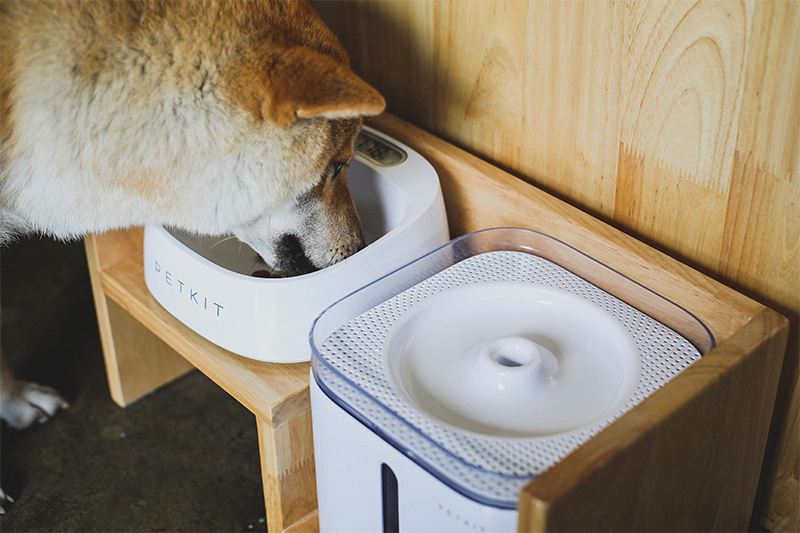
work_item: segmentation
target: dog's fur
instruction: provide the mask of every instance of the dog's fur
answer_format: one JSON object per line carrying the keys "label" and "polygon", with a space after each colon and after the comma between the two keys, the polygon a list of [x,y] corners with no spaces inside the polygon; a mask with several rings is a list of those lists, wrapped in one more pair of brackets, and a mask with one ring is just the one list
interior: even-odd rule
{"label": "dog's fur", "polygon": [[[233,233],[253,247],[274,270],[292,275],[327,266],[347,256],[364,244],[344,175],[335,177],[332,169],[349,160],[362,118],[383,111],[384,99],[350,70],[347,55],[335,37],[307,4],[298,2],[241,1],[50,1],[4,0],[0,2],[0,241],[20,232],[37,232],[64,239],[126,226],[157,223],[211,235]],[[2,418],[18,427],[53,414],[60,404],[54,392],[31,388],[27,400],[21,385],[2,370]],[[21,402],[30,408],[9,413],[10,405]],[[47,402],[32,397],[44,391],[51,395]]]}

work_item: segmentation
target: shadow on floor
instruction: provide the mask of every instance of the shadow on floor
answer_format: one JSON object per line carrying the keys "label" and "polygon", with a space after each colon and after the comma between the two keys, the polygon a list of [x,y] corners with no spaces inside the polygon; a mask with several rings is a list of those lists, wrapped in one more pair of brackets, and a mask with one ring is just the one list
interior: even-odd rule
{"label": "shadow on floor", "polygon": [[1,531],[244,531],[265,529],[255,421],[249,412],[203,376],[193,372],[123,410],[114,404],[108,394],[82,242],[66,244],[32,237],[0,250],[0,339],[5,360],[19,378],[50,385],[63,393],[72,407],[46,424],[18,432],[4,425],[0,433],[2,488],[17,500],[0,520]]}

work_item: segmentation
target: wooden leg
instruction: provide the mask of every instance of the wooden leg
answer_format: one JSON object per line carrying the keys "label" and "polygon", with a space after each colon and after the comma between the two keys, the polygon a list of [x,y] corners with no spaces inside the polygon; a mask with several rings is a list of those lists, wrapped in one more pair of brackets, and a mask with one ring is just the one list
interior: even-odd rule
{"label": "wooden leg", "polygon": [[313,445],[310,410],[306,410],[274,427],[264,420],[257,419],[260,455],[267,516],[267,526],[270,532],[292,531],[293,532],[318,530],[316,515],[317,505]]}
{"label": "wooden leg", "polygon": [[100,236],[87,236],[86,241],[87,257],[108,381],[112,399],[120,406],[126,406],[159,387],[192,369],[189,363],[104,294],[102,287],[98,248]]}

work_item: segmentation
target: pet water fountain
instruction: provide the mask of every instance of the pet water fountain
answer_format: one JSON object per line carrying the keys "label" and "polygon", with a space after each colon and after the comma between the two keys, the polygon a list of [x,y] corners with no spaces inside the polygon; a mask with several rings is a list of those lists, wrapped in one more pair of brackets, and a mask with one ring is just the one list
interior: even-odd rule
{"label": "pet water fountain", "polygon": [[[701,357],[715,342],[703,324],[688,312],[575,249],[547,235],[523,229],[500,228],[468,234],[371,283],[327,308],[316,320],[310,334],[313,353],[311,390],[320,526],[326,532],[383,531],[516,531],[519,489],[639,403]],[[655,308],[667,309],[692,331],[691,342],[662,323],[613,295],[614,288],[631,285]]]}
{"label": "pet water fountain", "polygon": [[322,309],[371,280],[446,242],[449,237],[443,201],[437,174],[428,162],[408,147],[366,126],[356,141],[356,152],[348,173],[351,194],[362,222],[367,246],[349,258],[322,270],[296,277],[263,279],[250,275],[260,267],[257,253],[235,238],[198,236],[158,226],[145,227],[144,246],[144,270],[147,287],[158,302],[180,321],[207,339],[239,355],[268,362],[297,362],[309,360],[308,331],[312,321]]}

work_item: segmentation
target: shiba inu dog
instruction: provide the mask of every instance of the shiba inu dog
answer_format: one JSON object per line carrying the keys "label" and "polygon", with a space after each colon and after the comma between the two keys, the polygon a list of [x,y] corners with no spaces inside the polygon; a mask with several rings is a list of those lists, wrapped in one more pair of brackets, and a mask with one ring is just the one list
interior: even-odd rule
{"label": "shiba inu dog", "polygon": [[[347,186],[346,169],[363,117],[380,113],[386,104],[380,94],[351,71],[345,50],[309,5],[302,1],[139,1],[5,0],[0,3],[0,239],[6,240],[19,232],[36,232],[64,239],[126,226],[158,223],[210,235],[232,233],[253,247],[272,270],[288,276],[326,267],[357,251],[364,242]],[[11,425],[21,427],[53,415],[64,403],[53,390],[16,381],[3,367],[0,416]]]}

